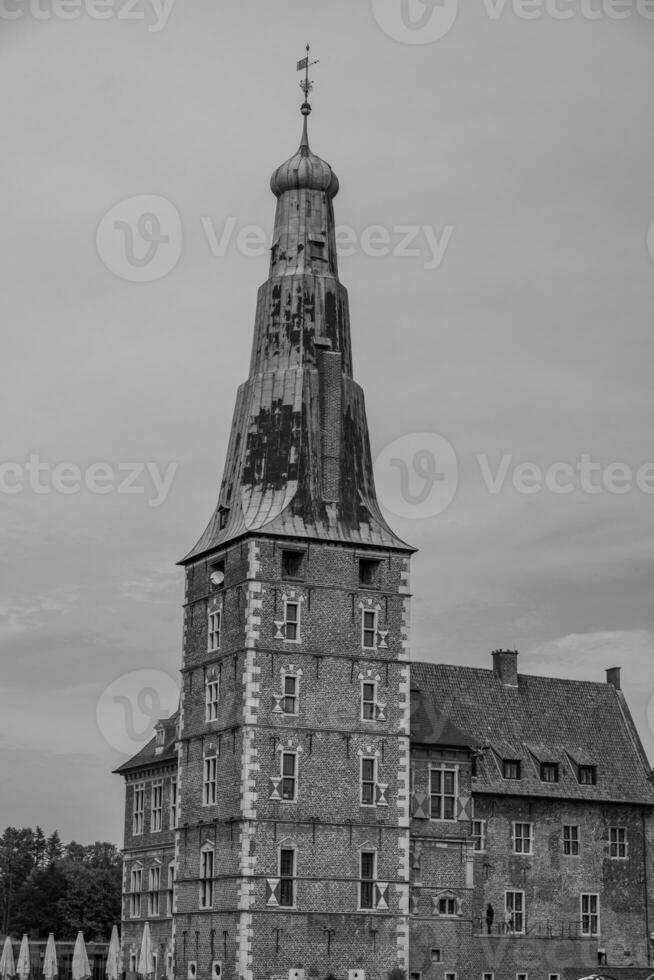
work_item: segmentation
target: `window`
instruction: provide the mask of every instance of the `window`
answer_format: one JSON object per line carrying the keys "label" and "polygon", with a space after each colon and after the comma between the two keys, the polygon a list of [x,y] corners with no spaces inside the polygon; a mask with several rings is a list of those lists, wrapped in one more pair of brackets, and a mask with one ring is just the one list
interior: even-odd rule
{"label": "window", "polygon": [[168,866],[167,873],[167,915],[171,917],[173,913],[174,897],[175,867],[175,862],[171,861]]}
{"label": "window", "polygon": [[163,822],[163,781],[157,781],[152,784],[151,799],[151,809],[150,832],[158,832],[162,830]]}
{"label": "window", "polygon": [[581,894],[581,934],[588,937],[599,936],[599,896],[596,894]]}
{"label": "window", "polygon": [[285,601],[285,612],[284,616],[285,622],[285,638],[287,641],[298,642],[300,638],[300,605],[298,601]]}
{"label": "window", "polygon": [[293,752],[282,752],[282,772],[281,795],[283,800],[292,801],[296,801],[297,781],[297,755]]}
{"label": "window", "polygon": [[364,610],[362,618],[362,646],[366,649],[376,649],[377,641],[377,618],[378,614],[376,610]]}
{"label": "window", "polygon": [[144,808],[145,788],[144,784],[139,784],[134,786],[133,797],[133,827],[132,831],[134,835],[139,835],[143,833],[144,825]]}
{"label": "window", "polygon": [[303,576],[304,553],[290,550],[282,550],[282,578],[287,579],[301,579]]}
{"label": "window", "polygon": [[375,712],[377,696],[376,695],[377,682],[363,682],[361,690],[361,720],[375,720]]}
{"label": "window", "polygon": [[372,909],[375,907],[374,898],[374,886],[376,875],[376,853],[373,851],[362,851],[360,857],[360,898],[359,907],[362,909]]}
{"label": "window", "polygon": [[287,673],[284,677],[284,693],[282,705],[284,714],[295,715],[298,713],[298,676]]}
{"label": "window", "polygon": [[579,827],[576,825],[564,825],[563,830],[563,854],[569,856],[579,856],[580,848]]}
{"label": "window", "polygon": [[208,614],[208,651],[213,652],[220,649],[221,641],[221,625],[222,613],[220,609],[212,611]]}
{"label": "window", "polygon": [[455,769],[441,768],[443,769],[432,769],[430,773],[430,815],[432,820],[456,820],[457,774]]}
{"label": "window", "polygon": [[509,780],[520,780],[521,776],[521,764],[519,760],[504,759],[503,762],[503,778]]}
{"label": "window", "polygon": [[279,902],[280,906],[287,907],[294,907],[295,901],[295,883],[294,879],[295,871],[295,850],[291,848],[281,848],[279,856],[280,894]]}
{"label": "window", "polygon": [[559,781],[559,765],[556,763],[541,763],[540,768],[540,777],[542,782],[551,783],[555,783]]}
{"label": "window", "polygon": [[376,766],[376,758],[362,758],[361,763],[361,776],[360,780],[361,796],[361,805],[374,806],[375,802]]}
{"label": "window", "polygon": [[514,823],[513,848],[515,854],[533,854],[533,824],[529,823]]}
{"label": "window", "polygon": [[209,722],[217,720],[218,716],[219,700],[219,681],[214,679],[211,680],[207,679],[205,686],[205,720]]}
{"label": "window", "polygon": [[204,758],[204,765],[203,792],[203,805],[211,805],[217,803],[217,758],[215,755]]}
{"label": "window", "polygon": [[225,562],[223,560],[210,564],[210,584],[214,590],[224,587],[225,569]]}
{"label": "window", "polygon": [[444,976],[444,980],[457,980],[457,974],[454,972],[446,972]]}
{"label": "window", "polygon": [[159,894],[161,874],[161,866],[155,865],[149,870],[148,895],[148,914],[151,916],[159,916]]}
{"label": "window", "polygon": [[482,974],[482,980],[494,980],[494,973],[491,973],[487,972]]}
{"label": "window", "polygon": [[200,863],[200,908],[207,909],[213,907],[213,887],[214,865],[214,852],[212,846],[206,846],[201,850]]}
{"label": "window", "polygon": [[381,561],[376,559],[359,559],[359,582],[360,586],[378,588],[379,584],[381,565]]}
{"label": "window", "polygon": [[516,980],[528,980],[528,974],[524,972],[520,972],[516,974]]}
{"label": "window", "polygon": [[456,899],[451,896],[440,897],[438,901],[438,914],[442,916],[447,916],[452,917],[457,915],[458,909],[458,904]]}
{"label": "window", "polygon": [[627,859],[627,832],[625,827],[610,827],[610,858],[615,859]]}
{"label": "window", "polygon": [[474,851],[481,852],[486,850],[486,821],[482,820],[473,820],[472,827],[472,834]]}
{"label": "window", "polygon": [[560,980],[560,974],[556,973],[550,973],[548,977],[548,980]]}
{"label": "window", "polygon": [[505,894],[505,931],[509,933],[523,934],[525,931],[525,912],[524,893],[520,891],[507,891]]}
{"label": "window", "polygon": [[441,948],[431,948],[431,963],[442,963],[442,952]]}
{"label": "window", "polygon": [[578,768],[578,782],[582,785],[596,785],[597,781],[597,770],[595,766],[589,765],[580,765]]}
{"label": "window", "polygon": [[139,866],[132,868],[130,878],[130,918],[138,918],[141,914],[141,900],[142,878],[142,868]]}
{"label": "window", "polygon": [[310,259],[318,261],[326,261],[325,248],[326,243],[322,237],[318,238],[314,236],[310,236],[309,244],[310,252]]}
{"label": "window", "polygon": [[178,790],[177,777],[171,777],[170,788],[169,813],[169,823],[170,829],[174,829],[177,827],[178,819]]}

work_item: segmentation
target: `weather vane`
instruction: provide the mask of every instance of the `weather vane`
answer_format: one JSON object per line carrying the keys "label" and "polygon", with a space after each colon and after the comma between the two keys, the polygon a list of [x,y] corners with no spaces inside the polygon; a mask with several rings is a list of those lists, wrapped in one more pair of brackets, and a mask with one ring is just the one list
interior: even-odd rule
{"label": "weather vane", "polygon": [[309,68],[318,63],[318,60],[310,61],[310,45],[307,44],[306,49],[307,53],[306,57],[297,62],[297,71],[305,71],[305,78],[300,81],[300,86],[305,96],[305,100],[301,108],[302,114],[306,116],[311,112],[311,106],[308,101],[309,93],[312,91],[314,83],[309,79]]}

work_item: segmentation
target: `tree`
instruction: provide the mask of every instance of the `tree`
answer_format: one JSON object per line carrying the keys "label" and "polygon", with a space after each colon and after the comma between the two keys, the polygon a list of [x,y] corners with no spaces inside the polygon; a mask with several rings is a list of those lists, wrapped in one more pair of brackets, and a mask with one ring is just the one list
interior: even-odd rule
{"label": "tree", "polygon": [[6,934],[9,932],[14,901],[20,889],[29,876],[34,866],[34,836],[32,830],[27,828],[19,829],[12,827],[7,827],[0,839],[0,895],[1,931]]}
{"label": "tree", "polygon": [[58,832],[56,829],[47,840],[46,851],[46,857],[47,863],[52,864],[62,857],[63,849],[60,837]]}
{"label": "tree", "polygon": [[46,838],[41,827],[37,825],[34,832],[33,842],[34,840],[33,849],[34,860],[36,868],[43,868],[45,865],[46,853],[47,845]]}
{"label": "tree", "polygon": [[35,933],[41,938],[46,938],[50,931],[62,936],[65,923],[59,908],[61,901],[65,896],[69,885],[68,881],[54,862],[42,869],[34,868],[17,893],[10,921],[11,930],[16,933]]}

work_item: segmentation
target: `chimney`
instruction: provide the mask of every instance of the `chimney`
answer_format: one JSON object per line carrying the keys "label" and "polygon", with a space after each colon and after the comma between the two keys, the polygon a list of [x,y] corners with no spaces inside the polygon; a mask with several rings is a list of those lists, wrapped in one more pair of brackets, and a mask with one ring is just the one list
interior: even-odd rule
{"label": "chimney", "polygon": [[621,667],[614,667],[606,670],[607,683],[613,686],[617,691],[621,690]]}
{"label": "chimney", "polygon": [[518,687],[518,652],[498,650],[493,652],[493,669],[495,674],[500,680],[503,686],[508,687]]}

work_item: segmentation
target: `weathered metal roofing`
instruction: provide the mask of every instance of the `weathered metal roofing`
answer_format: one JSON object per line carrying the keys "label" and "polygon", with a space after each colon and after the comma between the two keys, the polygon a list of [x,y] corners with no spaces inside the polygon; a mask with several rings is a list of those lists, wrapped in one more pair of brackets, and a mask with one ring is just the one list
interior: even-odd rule
{"label": "weathered metal roofing", "polygon": [[[622,693],[610,684],[518,674],[518,687],[504,686],[493,670],[415,662],[411,667],[413,698],[411,737],[415,744],[443,744],[443,729],[446,724],[448,745],[457,729],[466,737],[462,744],[474,744],[481,752],[477,762],[476,791],[527,796],[654,804],[654,788],[649,777],[651,771]],[[521,761],[521,780],[504,780],[500,760],[513,759]],[[539,762],[556,762],[560,769],[559,782],[541,782]],[[595,785],[580,784],[574,765],[595,765],[598,779]]]}
{"label": "weathered metal roofing", "polygon": [[412,551],[388,526],[377,503],[363,391],[353,379],[347,291],[339,281],[332,200],[339,186],[331,167],[310,151],[306,130],[298,153],[273,174],[273,192],[278,196],[269,279],[259,289],[249,378],[238,390],[225,468],[217,507],[203,535],[181,564],[190,562],[240,536],[253,532]]}

